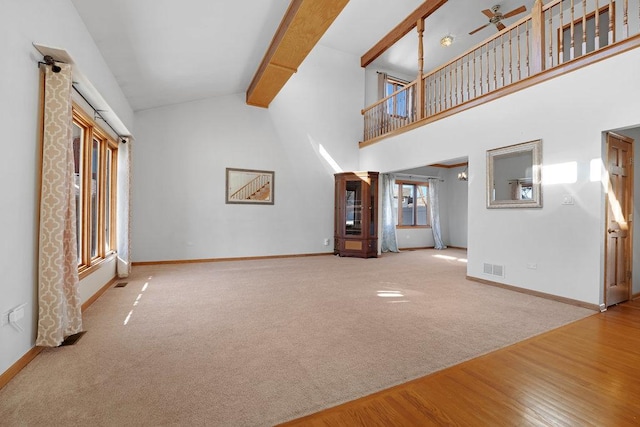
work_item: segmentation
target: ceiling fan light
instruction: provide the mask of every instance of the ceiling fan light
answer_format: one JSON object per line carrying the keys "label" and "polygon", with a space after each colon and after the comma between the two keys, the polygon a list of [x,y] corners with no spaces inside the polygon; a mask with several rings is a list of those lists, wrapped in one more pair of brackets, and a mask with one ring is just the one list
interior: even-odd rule
{"label": "ceiling fan light", "polygon": [[454,38],[450,35],[445,35],[447,36],[442,37],[440,41],[441,46],[446,47],[450,46],[453,42]]}

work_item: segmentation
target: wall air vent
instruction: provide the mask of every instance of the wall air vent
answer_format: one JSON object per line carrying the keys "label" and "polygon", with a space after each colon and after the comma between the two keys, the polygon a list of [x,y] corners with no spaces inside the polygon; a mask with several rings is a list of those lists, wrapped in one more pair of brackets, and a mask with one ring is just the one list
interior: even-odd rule
{"label": "wall air vent", "polygon": [[504,277],[504,266],[500,265],[496,265],[487,263],[484,263],[484,265],[483,272],[486,274],[495,276]]}

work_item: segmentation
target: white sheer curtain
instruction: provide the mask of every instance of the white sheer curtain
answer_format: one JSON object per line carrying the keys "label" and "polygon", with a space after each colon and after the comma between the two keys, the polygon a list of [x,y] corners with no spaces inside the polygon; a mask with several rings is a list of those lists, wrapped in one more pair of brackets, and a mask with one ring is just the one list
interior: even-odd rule
{"label": "white sheer curtain", "polygon": [[395,180],[393,176],[389,174],[382,174],[382,224],[381,247],[381,252],[399,252],[397,242],[396,228],[397,220],[397,207],[394,207],[394,202],[393,191],[395,183]]}
{"label": "white sheer curtain", "polygon": [[117,265],[116,263],[118,277],[123,278],[128,277],[131,271],[130,254],[130,195],[131,173],[131,161],[132,141],[129,137],[127,143],[121,142],[118,149],[117,210]]}
{"label": "white sheer curtain", "polygon": [[53,72],[51,66],[44,66],[44,87],[41,184],[40,207],[38,278],[38,329],[36,345],[41,346],[54,347],[60,345],[66,337],[82,331],[81,301],[78,288],[79,283],[77,261],[75,182],[74,184],[74,160],[72,136],[72,104],[71,100],[72,78],[71,66],[67,64],[57,64],[60,68],[59,72]]}
{"label": "white sheer curtain", "polygon": [[429,178],[428,181],[429,185],[428,198],[429,209],[431,220],[431,225],[434,241],[434,249],[446,249],[446,245],[443,243],[440,225],[439,203],[438,198],[438,193],[439,179],[435,178]]}

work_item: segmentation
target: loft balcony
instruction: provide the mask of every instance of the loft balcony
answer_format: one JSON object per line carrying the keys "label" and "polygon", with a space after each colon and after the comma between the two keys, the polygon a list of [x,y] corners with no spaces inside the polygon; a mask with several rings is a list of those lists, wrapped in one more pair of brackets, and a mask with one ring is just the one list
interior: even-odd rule
{"label": "loft balcony", "polygon": [[540,0],[536,0],[530,14],[500,31],[492,37],[427,73],[419,72],[417,78],[402,88],[362,110],[364,121],[364,132],[360,147],[373,144],[385,138],[416,128],[580,68],[640,46],[640,0],[599,1],[595,0],[553,0],[545,4]]}

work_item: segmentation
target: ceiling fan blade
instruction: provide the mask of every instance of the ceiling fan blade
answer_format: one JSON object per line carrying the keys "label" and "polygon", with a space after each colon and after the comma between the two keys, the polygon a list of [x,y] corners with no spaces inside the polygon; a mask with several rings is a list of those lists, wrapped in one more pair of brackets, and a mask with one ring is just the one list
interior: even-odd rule
{"label": "ceiling fan blade", "polygon": [[495,24],[498,30],[501,31],[507,27],[500,22],[498,22]]}
{"label": "ceiling fan blade", "polygon": [[489,23],[486,24],[476,29],[469,33],[469,35],[472,35],[488,26],[489,25],[491,24]]}
{"label": "ceiling fan blade", "polygon": [[503,15],[503,19],[508,18],[509,18],[518,14],[522,13],[526,11],[526,7],[523,5],[518,8],[511,11]]}
{"label": "ceiling fan blade", "polygon": [[482,13],[486,15],[489,19],[493,18],[494,14],[490,9],[484,9],[486,10],[482,10]]}

